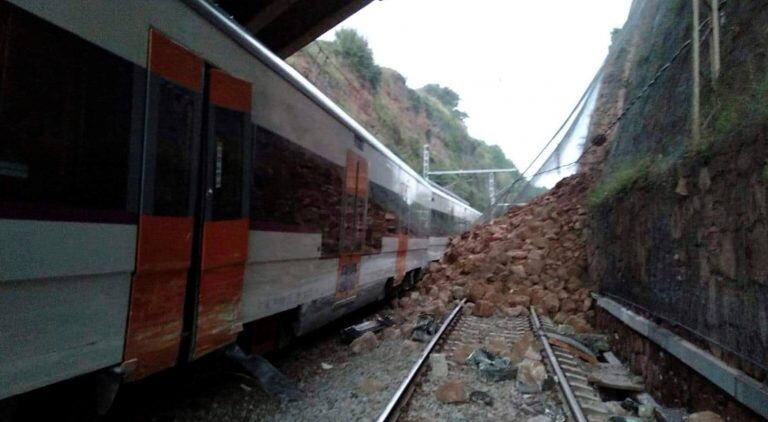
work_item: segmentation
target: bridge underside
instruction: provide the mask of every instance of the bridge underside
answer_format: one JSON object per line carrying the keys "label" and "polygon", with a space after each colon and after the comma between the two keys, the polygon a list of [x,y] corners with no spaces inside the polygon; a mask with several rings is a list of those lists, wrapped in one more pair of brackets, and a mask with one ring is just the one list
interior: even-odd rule
{"label": "bridge underside", "polygon": [[371,2],[373,0],[218,0],[217,4],[229,13],[258,39],[279,56],[285,59]]}

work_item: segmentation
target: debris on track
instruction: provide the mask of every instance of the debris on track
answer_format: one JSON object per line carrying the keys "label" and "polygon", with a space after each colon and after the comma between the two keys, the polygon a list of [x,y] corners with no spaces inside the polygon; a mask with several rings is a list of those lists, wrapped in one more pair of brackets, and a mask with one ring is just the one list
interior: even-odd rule
{"label": "debris on track", "polygon": [[577,333],[592,332],[591,323],[594,315],[592,299],[587,281],[584,227],[587,210],[582,206],[589,184],[589,175],[579,174],[563,180],[547,193],[524,206],[513,207],[503,216],[452,239],[442,259],[430,265],[429,270],[420,286],[420,292],[397,300],[393,304],[407,316],[415,312],[425,312],[442,316],[452,300],[464,297],[473,303],[472,314],[486,318],[497,314],[511,317],[528,314],[527,307],[532,305],[542,315],[549,316],[555,323],[568,325]]}

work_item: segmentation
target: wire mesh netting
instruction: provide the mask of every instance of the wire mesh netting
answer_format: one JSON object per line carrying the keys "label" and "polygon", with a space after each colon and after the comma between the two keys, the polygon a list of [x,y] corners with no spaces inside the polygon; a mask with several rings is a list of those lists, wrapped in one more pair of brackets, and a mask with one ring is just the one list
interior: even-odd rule
{"label": "wire mesh netting", "polygon": [[484,212],[477,222],[485,223],[496,217],[503,215],[511,206],[525,204],[537,196],[546,192],[561,180],[576,173],[579,165],[579,160],[584,151],[591,117],[597,101],[602,74],[602,68],[593,79],[567,118],[532,162],[514,182],[503,189],[496,197],[492,204]]}

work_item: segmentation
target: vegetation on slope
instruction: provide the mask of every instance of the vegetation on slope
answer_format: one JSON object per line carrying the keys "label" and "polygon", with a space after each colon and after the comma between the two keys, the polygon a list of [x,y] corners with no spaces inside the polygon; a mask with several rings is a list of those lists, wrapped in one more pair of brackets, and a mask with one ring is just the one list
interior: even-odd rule
{"label": "vegetation on slope", "polygon": [[[420,173],[422,169],[422,149],[424,144],[429,144],[431,153],[431,170],[444,170],[494,168],[516,168],[498,146],[488,144],[469,135],[464,120],[468,115],[457,108],[460,100],[459,95],[449,88],[432,83],[416,90],[407,87],[405,78],[396,71],[376,65],[372,52],[365,39],[352,29],[338,30],[334,42],[316,41],[289,59],[290,64],[328,95],[409,165]],[[488,204],[487,175],[433,176],[434,180],[466,199],[476,208],[484,209]],[[497,191],[511,183],[520,174],[516,173],[496,175]]]}

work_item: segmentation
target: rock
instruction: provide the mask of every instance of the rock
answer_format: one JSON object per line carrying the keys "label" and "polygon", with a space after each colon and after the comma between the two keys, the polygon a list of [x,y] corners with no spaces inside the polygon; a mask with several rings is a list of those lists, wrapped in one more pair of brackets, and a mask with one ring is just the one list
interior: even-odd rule
{"label": "rock", "polygon": [[524,265],[525,270],[527,274],[534,275],[539,275],[544,267],[544,261],[539,259],[532,258],[532,254],[530,254]]}
{"label": "rock", "polygon": [[452,291],[442,290],[437,292],[437,296],[438,300],[443,304],[446,304],[450,302],[454,299],[454,296]]}
{"label": "rock", "polygon": [[[565,282],[561,280],[557,279],[559,280],[550,280],[545,283],[545,288],[551,292],[558,292],[564,288]],[[560,277],[560,275],[557,276]]]}
{"label": "rock", "polygon": [[429,361],[431,368],[430,377],[443,378],[447,377],[448,373],[448,363],[445,354],[441,353],[434,353],[429,356]]}
{"label": "rock", "polygon": [[367,377],[360,382],[359,387],[361,391],[369,395],[379,392],[384,389],[385,386],[386,385],[376,379]]}
{"label": "rock", "polygon": [[321,362],[321,368],[324,370],[329,370],[333,368],[333,365],[325,363],[326,362]]}
{"label": "rock", "polygon": [[531,239],[531,243],[535,246],[540,249],[545,249],[549,246],[549,242],[546,238],[542,237],[536,237]]}
{"label": "rock", "polygon": [[498,306],[505,305],[507,302],[507,298],[503,294],[492,291],[488,291],[483,299],[484,300],[493,303],[493,304]]}
{"label": "rock", "polygon": [[487,406],[493,406],[493,398],[487,393],[479,390],[475,390],[470,393],[469,398],[471,401],[484,404]]}
{"label": "rock", "polygon": [[510,268],[512,274],[521,279],[523,279],[527,277],[526,271],[522,265],[515,265]]}
{"label": "rock", "polygon": [[654,407],[650,405],[646,404],[641,404],[638,408],[638,416],[646,420],[653,418],[654,414]]}
{"label": "rock", "polygon": [[682,196],[688,196],[689,194],[687,187],[687,182],[686,178],[682,177],[678,180],[675,190],[675,193]]}
{"label": "rock", "polygon": [[526,422],[551,422],[552,420],[553,419],[548,416],[544,415],[536,415],[538,416],[534,416],[527,419]]}
{"label": "rock", "polygon": [[451,356],[451,360],[456,363],[460,364],[464,364],[469,356],[478,346],[465,344],[462,343],[455,349]]}
{"label": "rock", "polygon": [[512,344],[511,351],[511,359],[513,363],[518,364],[524,359],[526,355],[526,351],[533,346],[535,340],[532,333],[528,332],[518,339]]}
{"label": "rock", "polygon": [[558,298],[556,294],[552,293],[547,293],[543,298],[541,305],[548,315],[552,315],[556,314],[560,307],[560,303]]}
{"label": "rock", "polygon": [[489,317],[494,315],[495,311],[495,306],[493,303],[483,300],[477,302],[472,314],[476,316],[483,317]]}
{"label": "rock", "polygon": [[688,422],[722,422],[723,418],[719,415],[711,411],[704,411],[702,412],[697,412],[689,415],[686,420]]}
{"label": "rock", "polygon": [[508,308],[504,308],[504,313],[509,317],[515,317],[524,315],[528,316],[528,312],[526,308],[522,306],[516,306],[514,307]]}
{"label": "rock", "polygon": [[465,296],[465,291],[463,287],[459,286],[453,286],[451,289],[451,293],[454,299],[456,300],[460,300],[464,298]]}
{"label": "rock", "polygon": [[541,362],[528,359],[524,359],[517,367],[516,387],[522,394],[532,394],[542,391],[543,384],[547,376],[546,369]]}
{"label": "rock", "polygon": [[582,282],[576,277],[575,276],[571,276],[567,283],[565,284],[565,288],[567,291],[572,293],[577,291],[577,290],[581,288],[582,284]]}
{"label": "rock", "polygon": [[570,299],[563,299],[560,303],[560,310],[565,313],[570,314],[568,313],[573,313],[577,308],[576,302],[574,300]]}
{"label": "rock", "polygon": [[411,309],[412,307],[413,309],[413,303],[409,297],[402,297],[398,302],[398,306],[399,304],[400,308],[406,311]]}
{"label": "rock", "polygon": [[459,380],[451,380],[441,385],[437,390],[435,394],[438,401],[442,403],[464,403],[468,401],[468,398],[464,384]]}
{"label": "rock", "polygon": [[485,296],[486,292],[485,282],[474,282],[469,286],[469,290],[467,296],[469,300],[476,303],[481,300]]}
{"label": "rock", "polygon": [[400,329],[399,329],[395,327],[388,327],[383,330],[381,335],[383,340],[387,340],[398,339],[402,337],[402,333],[401,333]]}
{"label": "rock", "polygon": [[377,338],[374,333],[369,331],[365,333],[361,336],[354,340],[350,345],[351,350],[353,354],[359,354],[365,352],[369,352],[373,350],[377,347],[379,343]]}
{"label": "rock", "polygon": [[508,301],[509,304],[514,307],[517,306],[528,307],[531,303],[531,299],[529,296],[518,294],[513,295],[509,296]]}
{"label": "rock", "polygon": [[574,315],[572,315],[565,320],[564,324],[569,325],[578,333],[585,333],[589,332],[594,331],[592,327],[581,317]]}

